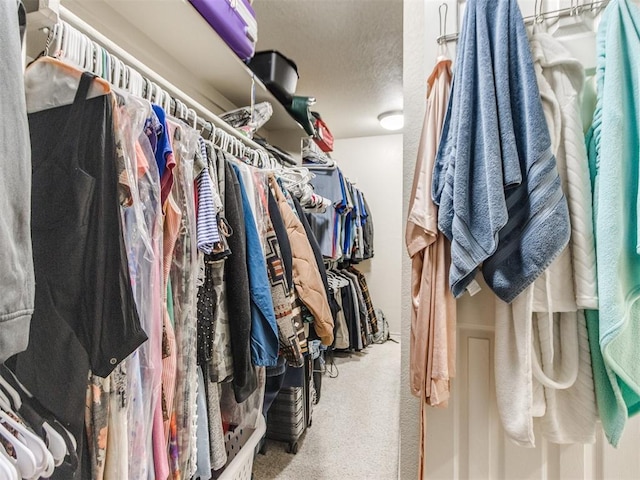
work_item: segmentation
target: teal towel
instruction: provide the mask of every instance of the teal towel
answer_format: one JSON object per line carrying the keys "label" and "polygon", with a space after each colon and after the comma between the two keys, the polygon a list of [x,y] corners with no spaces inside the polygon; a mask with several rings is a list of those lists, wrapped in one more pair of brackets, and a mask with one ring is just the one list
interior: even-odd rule
{"label": "teal towel", "polygon": [[537,278],[566,246],[570,235],[569,217],[566,199],[563,194],[540,97],[526,29],[516,0],[472,0],[467,3],[461,34],[452,91],[434,169],[432,193],[434,202],[439,205],[438,226],[451,242],[450,286],[455,297],[462,295],[481,264],[486,283],[503,301],[510,302]]}
{"label": "teal towel", "polygon": [[611,444],[617,445],[623,432],[626,419],[640,410],[640,296],[640,224],[638,217],[639,206],[640,126],[638,119],[640,106],[640,9],[629,0],[613,0],[605,10],[598,32],[597,101],[592,128],[588,136],[589,158],[594,194],[594,218],[598,267],[599,312],[589,312],[589,333],[592,337],[597,329],[600,351],[592,339],[592,358],[599,412],[606,435]]}

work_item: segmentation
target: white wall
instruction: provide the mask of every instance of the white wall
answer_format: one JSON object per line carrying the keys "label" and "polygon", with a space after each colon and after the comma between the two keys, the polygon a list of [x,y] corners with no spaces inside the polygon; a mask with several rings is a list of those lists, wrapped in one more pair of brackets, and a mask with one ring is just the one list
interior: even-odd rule
{"label": "white wall", "polygon": [[343,173],[363,191],[373,215],[375,232],[374,243],[374,258],[363,262],[357,266],[366,275],[374,306],[382,309],[389,324],[391,333],[400,334],[401,316],[401,271],[400,266],[403,253],[403,219],[400,215],[402,208],[402,173],[403,155],[402,134],[380,136],[340,139],[336,140],[332,157],[336,159]]}
{"label": "white wall", "polygon": [[[403,45],[403,72],[404,114],[405,120],[403,149],[404,153],[403,174],[403,220],[407,217],[407,210],[412,184],[419,139],[424,115],[426,93],[427,65],[425,51],[427,40],[425,25],[425,0],[404,0]],[[418,399],[411,395],[409,387],[409,355],[411,312],[410,282],[411,266],[409,258],[403,251],[402,260],[402,330],[401,395],[400,424],[401,437],[400,478],[404,480],[412,480],[418,477],[419,447],[420,410]]]}

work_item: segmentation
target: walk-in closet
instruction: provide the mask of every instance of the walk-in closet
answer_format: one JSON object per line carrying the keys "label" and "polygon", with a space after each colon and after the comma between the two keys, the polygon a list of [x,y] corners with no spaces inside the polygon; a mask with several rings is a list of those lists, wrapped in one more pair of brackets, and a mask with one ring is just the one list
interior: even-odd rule
{"label": "walk-in closet", "polygon": [[0,0],[0,480],[512,480],[623,480],[640,478],[640,216],[640,0]]}
{"label": "walk-in closet", "polygon": [[[7,172],[0,183],[3,208],[1,274],[4,293],[0,313],[0,479],[254,479],[338,476],[350,457],[360,458],[352,473],[357,477],[398,476],[400,374],[400,248],[401,226],[402,3],[397,1],[379,2],[363,15],[357,2],[338,2],[331,10],[322,2],[279,2],[239,0],[99,1],[7,0],[0,3],[1,111],[0,157]],[[393,53],[382,63],[369,62],[382,47]],[[345,29],[357,17],[363,28]]]}

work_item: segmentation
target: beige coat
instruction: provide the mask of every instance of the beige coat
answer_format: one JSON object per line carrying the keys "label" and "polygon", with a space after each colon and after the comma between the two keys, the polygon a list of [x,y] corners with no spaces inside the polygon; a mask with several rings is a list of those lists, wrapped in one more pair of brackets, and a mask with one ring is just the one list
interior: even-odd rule
{"label": "beige coat", "polygon": [[314,327],[323,344],[328,346],[332,344],[334,339],[334,323],[321,276],[318,269],[314,253],[302,224],[288,203],[275,179],[271,177],[269,181],[285,225],[291,246],[293,261],[293,279],[297,294],[310,311],[314,318]]}
{"label": "beige coat", "polygon": [[448,284],[448,272],[450,264],[450,249],[448,241],[438,230],[438,210],[431,197],[433,167],[448,102],[452,76],[450,60],[441,57],[428,80],[427,106],[417,159],[406,229],[406,246],[412,261],[412,314],[410,352],[410,373],[411,391],[416,396],[422,397],[427,404],[446,406],[449,397],[450,379],[455,375],[455,329],[456,305]]}

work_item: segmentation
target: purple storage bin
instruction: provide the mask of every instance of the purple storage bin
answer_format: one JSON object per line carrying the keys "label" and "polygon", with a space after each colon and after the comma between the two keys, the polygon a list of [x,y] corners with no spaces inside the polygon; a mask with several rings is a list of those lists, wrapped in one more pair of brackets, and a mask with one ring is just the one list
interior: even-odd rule
{"label": "purple storage bin", "polygon": [[[232,4],[231,0],[190,0],[190,2],[235,53],[243,60],[248,60],[255,54],[255,45],[247,34],[248,27]],[[255,12],[247,0],[237,0],[243,2],[246,7],[255,18]]]}

